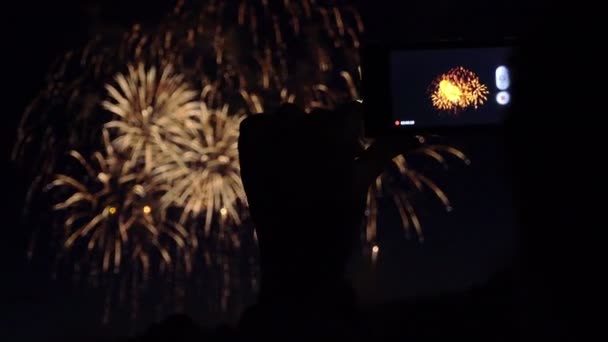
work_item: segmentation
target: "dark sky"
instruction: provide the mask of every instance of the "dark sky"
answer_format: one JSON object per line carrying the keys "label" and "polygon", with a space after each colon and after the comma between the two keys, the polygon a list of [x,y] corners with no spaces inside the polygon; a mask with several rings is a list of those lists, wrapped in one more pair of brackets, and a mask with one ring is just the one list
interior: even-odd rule
{"label": "dark sky", "polygon": [[[516,245],[516,238],[507,179],[503,171],[503,155],[496,137],[478,137],[453,141],[467,152],[473,163],[467,167],[454,160],[449,172],[428,165],[426,170],[448,191],[455,209],[447,215],[435,201],[427,201],[420,209],[427,240],[422,245],[406,240],[396,229],[393,236],[384,237],[381,261],[375,276],[366,271],[354,272],[365,301],[375,301],[458,290],[483,281],[491,274],[509,263]],[[51,61],[69,47],[78,46],[87,39],[89,31],[97,24],[128,25],[138,20],[153,25],[170,6],[141,0],[119,1],[67,1],[41,2],[21,1],[12,3],[13,9],[4,11],[16,23],[3,27],[4,45],[4,86],[9,86],[9,92],[4,94],[9,106],[3,106],[2,159],[7,161],[20,114],[27,103],[42,85],[44,73]],[[19,214],[26,181],[14,166],[7,165],[8,176],[3,177],[5,186],[3,232],[5,273],[0,284],[1,301],[0,318],[2,335],[7,328],[9,336],[74,336],[90,334],[125,334],[129,332],[125,325],[101,326],[97,308],[101,302],[101,292],[70,288],[70,280],[52,281],[48,270],[38,264],[28,264],[24,254],[30,231],[20,224]],[[403,5],[399,0],[369,1],[362,8],[371,39],[388,41],[453,37],[477,37],[515,34],[525,16],[518,2],[477,0],[458,2],[445,0]],[[395,224],[397,218],[387,214],[383,221],[385,225]]]}

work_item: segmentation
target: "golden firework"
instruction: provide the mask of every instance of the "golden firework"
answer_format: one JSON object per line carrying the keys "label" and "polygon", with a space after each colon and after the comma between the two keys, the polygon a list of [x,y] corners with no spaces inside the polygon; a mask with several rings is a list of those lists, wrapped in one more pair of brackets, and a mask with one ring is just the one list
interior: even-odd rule
{"label": "golden firework", "polygon": [[[421,223],[410,196],[414,193],[430,190],[433,194],[442,204],[447,211],[452,211],[452,206],[446,194],[433,180],[412,168],[409,164],[405,155],[400,155],[392,159],[392,169],[396,171],[399,176],[399,183],[406,183],[399,185],[395,184],[394,179],[389,170],[380,175],[370,187],[367,196],[367,205],[366,214],[367,218],[365,236],[367,242],[374,247],[377,242],[378,229],[377,225],[378,215],[378,198],[387,196],[391,198],[400,216],[402,225],[409,237],[413,232],[419,241],[424,240]],[[463,161],[467,164],[471,163],[464,153],[454,147],[438,144],[424,144],[419,148],[407,155],[423,155],[447,167],[447,161],[446,156],[454,157]],[[419,139],[424,143],[424,138]],[[406,189],[412,189],[408,193]]]}
{"label": "golden firework", "polygon": [[229,108],[227,104],[220,108],[211,108],[207,100],[212,97],[212,87],[208,86],[204,89],[198,112],[183,120],[181,124],[172,129],[170,139],[173,143],[171,154],[165,154],[162,162],[157,164],[153,171],[155,181],[170,184],[168,191],[163,195],[161,201],[165,207],[176,206],[182,209],[182,216],[180,222],[185,222],[187,218],[195,218],[205,214],[205,233],[209,234],[214,216],[219,218],[222,223],[227,219],[238,226],[241,222],[241,211],[246,202],[245,195],[241,181],[237,146],[240,122],[244,119],[244,115],[237,113],[229,115]]}
{"label": "golden firework", "polygon": [[198,109],[198,103],[195,99],[196,94],[184,80],[183,76],[175,73],[171,65],[164,66],[157,74],[157,69],[153,67],[148,69],[141,63],[135,66],[130,65],[126,74],[120,73],[115,76],[116,85],[105,85],[110,98],[102,103],[103,107],[115,115],[116,119],[105,124],[106,128],[110,130],[113,139],[112,143],[119,152],[130,155],[130,162],[135,165],[142,165],[148,173],[153,168],[154,160],[162,151],[167,151],[169,142],[167,138],[168,134],[185,119]]}
{"label": "golden firework", "polygon": [[[337,104],[352,99],[349,85],[341,81],[340,74],[355,75],[359,64],[358,49],[360,45],[360,36],[364,29],[362,19],[355,7],[348,5],[331,6],[312,0],[285,1],[247,0],[238,0],[237,4],[232,5],[220,0],[210,0],[205,2],[196,2],[185,5],[181,1],[176,7],[166,26],[165,36],[171,37],[171,45],[181,50],[175,64],[181,64],[185,56],[192,59],[195,68],[186,68],[195,72],[196,77],[203,75],[208,78],[202,84],[210,84],[220,80],[222,93],[225,102],[228,97],[232,98],[229,104],[232,109],[241,108],[243,99],[247,110],[254,113],[276,109],[282,102],[296,103],[307,111],[317,108],[332,108]],[[201,46],[210,45],[213,56],[201,54]],[[201,71],[203,66],[213,65],[216,74]],[[241,98],[234,95],[246,94]]]}
{"label": "golden firework", "polygon": [[[87,161],[78,151],[71,151],[70,156],[77,161],[85,173],[82,179],[59,173],[46,188],[66,197],[54,205],[53,210],[65,212],[62,245],[68,251],[84,251],[84,255],[80,257],[87,262],[91,273],[112,271],[118,274],[125,258],[138,262],[144,277],[148,275],[151,265],[158,264],[164,269],[174,263],[172,245],[176,249],[185,250],[187,233],[183,227],[153,214],[154,192],[147,185],[141,173],[134,172],[133,165],[119,157],[112,146],[107,131],[103,131],[104,151],[94,153],[91,162]],[[186,270],[190,269],[190,260],[187,253],[180,253],[184,258]]]}
{"label": "golden firework", "polygon": [[476,109],[486,101],[489,92],[486,86],[482,84],[477,74],[460,66],[451,69],[434,80],[431,86],[431,98],[433,106],[438,110],[456,112],[472,107]]}

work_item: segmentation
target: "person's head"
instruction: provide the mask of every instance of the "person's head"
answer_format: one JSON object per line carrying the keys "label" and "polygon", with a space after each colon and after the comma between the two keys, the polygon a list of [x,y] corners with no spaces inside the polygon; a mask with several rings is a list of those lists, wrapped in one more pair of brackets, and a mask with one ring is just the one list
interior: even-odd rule
{"label": "person's head", "polygon": [[295,106],[283,106],[278,113],[261,114],[250,117],[243,122],[239,142],[239,150],[243,183],[248,199],[252,219],[255,223],[260,245],[263,276],[271,274],[276,278],[280,274],[284,281],[313,282],[315,275],[321,279],[339,276],[357,235],[356,222],[362,218],[364,201],[354,197],[365,193],[355,194],[357,190],[353,186],[353,167],[355,153],[356,135],[351,133],[352,138],[340,139],[345,129],[340,112],[316,111],[308,115]]}

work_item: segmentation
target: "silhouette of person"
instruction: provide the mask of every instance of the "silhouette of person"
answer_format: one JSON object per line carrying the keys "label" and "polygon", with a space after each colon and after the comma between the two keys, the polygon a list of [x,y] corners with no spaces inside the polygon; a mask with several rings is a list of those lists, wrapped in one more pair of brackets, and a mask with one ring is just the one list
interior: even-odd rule
{"label": "silhouette of person", "polygon": [[239,144],[242,179],[249,203],[251,216],[255,224],[260,248],[261,270],[261,286],[258,306],[246,313],[242,325],[242,332],[259,336],[286,336],[295,334],[312,337],[324,334],[354,338],[362,334],[355,312],[353,291],[344,278],[344,268],[358,236],[363,219],[368,187],[397,153],[418,142],[414,139],[381,139],[365,151],[359,145],[362,122],[361,105],[355,102],[334,111],[319,110],[306,114],[293,105],[285,105],[276,113],[251,116],[242,123]]}

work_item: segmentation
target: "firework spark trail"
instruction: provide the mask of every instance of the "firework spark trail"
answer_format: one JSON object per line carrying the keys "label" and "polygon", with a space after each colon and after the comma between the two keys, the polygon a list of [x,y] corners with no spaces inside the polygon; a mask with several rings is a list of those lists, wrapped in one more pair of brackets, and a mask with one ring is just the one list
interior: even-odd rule
{"label": "firework spark trail", "polygon": [[471,71],[461,67],[455,67],[435,79],[431,86],[431,98],[433,106],[437,109],[444,111],[449,111],[456,113],[469,107],[477,108],[485,102],[489,93],[486,86],[482,84],[477,75]]}
{"label": "firework spark trail", "polygon": [[309,111],[316,107],[330,108],[332,104],[325,103],[326,93],[319,93],[318,86],[329,86],[336,103],[350,99],[350,86],[334,71],[336,65],[340,65],[342,69],[335,71],[354,75],[359,64],[357,49],[359,45],[359,37],[364,28],[358,12],[350,6],[330,7],[321,6],[315,1],[239,1],[237,6],[223,1],[212,0],[205,3],[190,4],[190,9],[181,1],[169,21],[183,23],[178,27],[169,24],[165,26],[174,31],[175,45],[183,47],[187,56],[192,55],[196,65],[202,68],[205,63],[198,60],[202,54],[196,47],[212,43],[215,59],[213,75],[205,73],[210,76],[209,82],[223,82],[222,92],[232,98],[231,108],[236,108],[234,104],[235,95],[244,92],[259,99],[259,105],[247,108],[252,112],[275,109],[281,102],[294,102]]}
{"label": "firework spark trail", "polygon": [[[424,241],[421,223],[410,198],[404,188],[393,184],[386,185],[392,178],[388,169],[383,175],[379,176],[370,187],[367,197],[367,207],[366,214],[367,218],[365,238],[369,244],[375,246],[377,235],[378,197],[389,196],[392,200],[399,213],[403,227],[409,237],[412,226],[419,241]],[[434,181],[411,168],[403,154],[393,158],[393,166],[402,179],[406,180],[412,193],[430,190],[436,198],[440,201],[447,211],[451,211],[452,207],[447,195]],[[411,152],[410,155],[424,155],[441,164],[447,168],[447,161],[444,156],[451,156],[461,160],[467,164],[471,163],[466,156],[459,150],[450,146],[429,144],[423,145],[418,149]]]}

